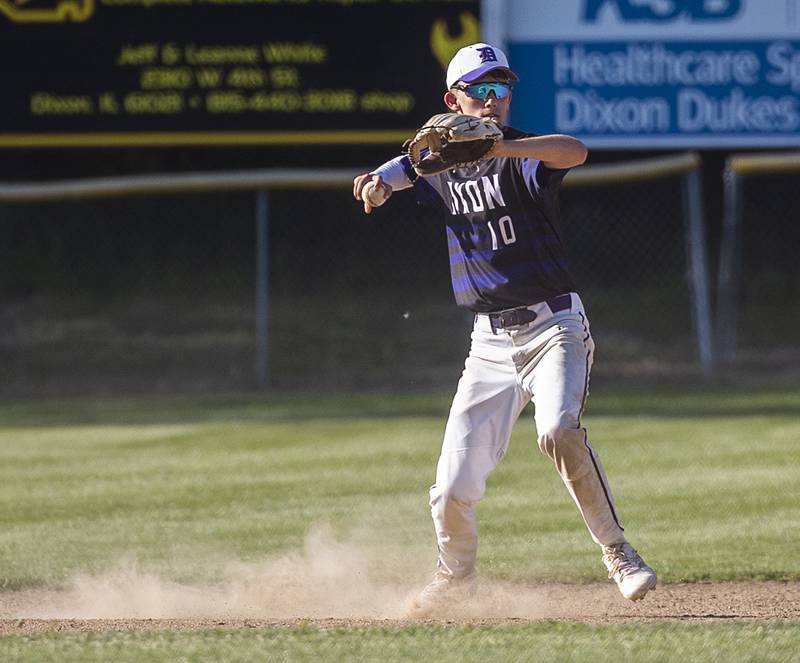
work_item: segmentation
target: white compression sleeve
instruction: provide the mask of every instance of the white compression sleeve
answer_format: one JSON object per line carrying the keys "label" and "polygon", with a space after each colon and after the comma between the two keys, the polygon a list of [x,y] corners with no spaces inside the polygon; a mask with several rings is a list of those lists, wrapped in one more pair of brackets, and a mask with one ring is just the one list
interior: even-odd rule
{"label": "white compression sleeve", "polygon": [[384,182],[388,184],[394,192],[411,187],[413,184],[408,177],[402,163],[403,159],[408,158],[405,156],[399,156],[387,162],[380,166],[371,173],[381,176]]}

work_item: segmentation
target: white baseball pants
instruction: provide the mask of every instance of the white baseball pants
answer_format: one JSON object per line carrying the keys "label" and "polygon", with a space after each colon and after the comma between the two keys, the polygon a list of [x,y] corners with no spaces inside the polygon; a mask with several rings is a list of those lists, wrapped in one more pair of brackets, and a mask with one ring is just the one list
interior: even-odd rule
{"label": "white baseball pants", "polygon": [[488,316],[477,314],[471,338],[471,349],[451,407],[437,469],[436,482],[430,489],[430,503],[438,544],[438,571],[447,577],[462,578],[474,572],[477,547],[477,533],[474,504],[484,496],[486,478],[506,453],[513,426],[529,400],[533,400],[539,449],[552,460],[584,519],[594,541],[602,546],[626,542],[615,511],[612,495],[600,460],[588,441],[586,429],[581,427],[580,419],[587,395],[594,345],[581,300],[576,293],[571,293],[571,307],[554,314],[545,302],[528,307],[537,314],[536,320],[523,325],[493,330]]}

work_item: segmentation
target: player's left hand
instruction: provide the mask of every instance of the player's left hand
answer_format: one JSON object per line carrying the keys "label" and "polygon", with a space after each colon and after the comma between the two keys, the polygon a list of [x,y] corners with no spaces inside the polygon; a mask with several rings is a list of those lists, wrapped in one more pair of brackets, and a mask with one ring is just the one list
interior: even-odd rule
{"label": "player's left hand", "polygon": [[487,153],[482,156],[480,160],[487,160],[498,157],[505,156],[504,151],[506,140],[504,139],[498,139]]}
{"label": "player's left hand", "polygon": [[412,168],[421,176],[431,175],[455,168],[467,166],[487,158],[487,154],[503,136],[502,130],[495,120],[452,112],[439,114],[430,118],[416,133],[414,137],[406,141],[402,150],[408,155]]}

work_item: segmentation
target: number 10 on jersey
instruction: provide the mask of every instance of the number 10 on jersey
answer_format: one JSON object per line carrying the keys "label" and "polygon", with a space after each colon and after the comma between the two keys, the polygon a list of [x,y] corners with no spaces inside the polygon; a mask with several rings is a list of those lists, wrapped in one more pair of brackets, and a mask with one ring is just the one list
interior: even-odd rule
{"label": "number 10 on jersey", "polygon": [[[515,233],[511,217],[506,215],[495,222],[499,228],[499,233],[504,245],[509,245],[514,243],[517,239]],[[492,239],[492,249],[495,250],[499,249],[498,233],[493,226],[491,221],[487,222]]]}

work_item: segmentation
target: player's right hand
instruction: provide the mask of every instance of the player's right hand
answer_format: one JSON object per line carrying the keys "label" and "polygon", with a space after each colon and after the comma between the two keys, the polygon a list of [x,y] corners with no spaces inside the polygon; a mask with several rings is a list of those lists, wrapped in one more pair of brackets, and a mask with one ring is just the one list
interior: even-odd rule
{"label": "player's right hand", "polygon": [[363,209],[366,214],[370,214],[374,208],[366,199],[362,197],[362,192],[365,185],[371,181],[374,183],[374,191],[383,193],[385,199],[388,199],[392,194],[392,189],[388,184],[384,182],[381,176],[369,173],[365,173],[354,178],[353,194],[355,199],[363,202],[364,206]]}

